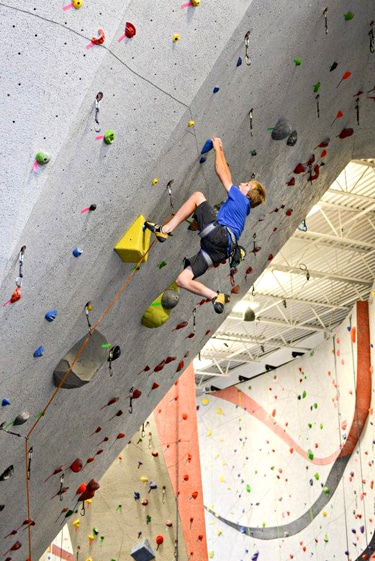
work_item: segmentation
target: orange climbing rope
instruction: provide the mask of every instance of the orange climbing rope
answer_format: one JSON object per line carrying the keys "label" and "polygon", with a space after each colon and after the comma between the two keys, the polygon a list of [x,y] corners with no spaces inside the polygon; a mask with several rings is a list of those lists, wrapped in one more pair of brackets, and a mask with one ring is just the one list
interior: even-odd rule
{"label": "orange climbing rope", "polygon": [[[57,387],[54,391],[38,417],[30,429],[25,438],[25,451],[26,473],[26,489],[27,511],[27,519],[31,521],[30,487],[29,482],[29,454],[30,450],[28,444],[28,440],[38,424],[54,400],[59,391],[63,385],[67,377],[71,372],[73,367],[81,355],[89,340],[92,334],[96,331],[103,320],[112,308],[135,274],[141,264],[156,242],[155,238],[133,269],[115,295],[110,303],[103,312],[92,328],[76,354]],[[31,524],[28,524],[28,557],[27,561],[32,561],[31,542]]]}

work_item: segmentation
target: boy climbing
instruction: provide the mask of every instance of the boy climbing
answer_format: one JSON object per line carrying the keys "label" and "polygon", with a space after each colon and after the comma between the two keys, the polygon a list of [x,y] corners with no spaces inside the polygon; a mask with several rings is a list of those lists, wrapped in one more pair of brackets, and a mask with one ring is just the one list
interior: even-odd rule
{"label": "boy climbing", "polygon": [[200,296],[211,299],[215,312],[221,314],[224,310],[224,305],[231,300],[228,294],[217,292],[207,287],[196,279],[204,274],[210,267],[221,262],[231,256],[235,248],[245,225],[245,221],[251,210],[265,201],[266,190],[258,181],[248,181],[237,186],[233,184],[230,170],[225,158],[222,141],[217,137],[213,137],[212,142],[215,153],[215,170],[221,182],[228,194],[227,198],[220,208],[217,214],[209,204],[204,194],[198,191],[193,193],[166,224],[160,225],[146,221],[143,227],[152,231],[159,242],[164,242],[171,234],[176,227],[192,215],[199,226],[199,235],[201,239],[201,248],[199,252],[190,258],[185,258],[185,267],[175,281],[178,286]]}

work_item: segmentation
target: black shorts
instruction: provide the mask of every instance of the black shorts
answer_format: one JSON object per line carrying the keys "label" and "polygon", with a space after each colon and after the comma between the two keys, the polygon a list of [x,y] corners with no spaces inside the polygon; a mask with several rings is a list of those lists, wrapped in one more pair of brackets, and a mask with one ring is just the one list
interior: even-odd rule
{"label": "black shorts", "polygon": [[[222,226],[218,225],[210,234],[201,239],[201,248],[208,253],[214,264],[220,263],[226,259],[228,255],[229,244],[228,233]],[[216,214],[213,208],[209,205],[208,201],[204,201],[197,208],[193,216],[198,224],[200,232],[209,224],[216,221]],[[209,267],[201,252],[200,252],[189,258],[185,258],[185,268],[190,265],[194,275],[194,279],[204,274]]]}

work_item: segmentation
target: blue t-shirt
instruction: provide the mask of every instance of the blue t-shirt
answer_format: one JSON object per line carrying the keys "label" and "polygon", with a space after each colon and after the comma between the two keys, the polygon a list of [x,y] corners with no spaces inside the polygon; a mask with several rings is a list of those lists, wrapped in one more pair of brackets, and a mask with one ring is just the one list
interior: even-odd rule
{"label": "blue t-shirt", "polygon": [[227,199],[220,208],[217,217],[217,222],[224,226],[228,226],[233,232],[238,240],[240,237],[244,228],[246,219],[250,212],[250,200],[241,192],[237,186],[232,185],[229,190]]}

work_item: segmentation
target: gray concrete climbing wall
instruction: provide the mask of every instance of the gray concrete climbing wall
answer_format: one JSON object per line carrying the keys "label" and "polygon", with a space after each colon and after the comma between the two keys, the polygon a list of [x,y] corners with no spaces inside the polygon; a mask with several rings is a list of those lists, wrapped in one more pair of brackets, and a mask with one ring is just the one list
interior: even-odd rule
{"label": "gray concrete climbing wall", "polygon": [[[252,173],[268,187],[267,204],[252,213],[242,239],[250,252],[236,279],[241,291],[231,305],[246,291],[349,159],[374,156],[374,54],[369,50],[375,5],[367,0],[305,3],[233,0],[230,4],[204,0],[196,7],[174,0],[165,3],[85,0],[78,10],[67,1],[20,0],[0,3],[0,23],[3,40],[2,55],[1,121],[2,188],[0,192],[1,352],[0,394],[2,427],[28,439],[1,432],[0,485],[0,537],[4,559],[37,558],[60,529],[61,516],[75,505],[75,491],[82,480],[99,479],[132,435],[221,321],[209,304],[198,305],[200,299],[184,293],[166,325],[151,331],[139,323],[144,310],[179,273],[182,258],[197,242],[195,234],[182,227],[167,244],[152,246],[148,261],[134,273],[134,265],[121,262],[113,247],[139,214],[162,220],[194,190],[203,189],[215,204],[225,195],[215,178],[212,153],[200,164],[200,150],[209,137],[221,135],[235,182],[246,180]],[[88,331],[84,307],[91,300],[90,322],[104,334],[110,345],[120,344],[123,354],[113,365],[112,377],[104,364],[86,387],[56,391],[51,374],[62,356]],[[295,146],[272,140],[270,129],[283,116],[299,134]],[[227,266],[206,274],[207,283],[219,289],[230,289]],[[25,245],[21,300],[9,302],[19,273],[18,254]],[[105,426],[109,439],[99,456],[90,436],[98,426]],[[54,471],[70,466],[77,457],[83,459],[84,473],[60,472],[45,481]],[[95,130],[95,100],[99,91],[103,93],[98,116],[100,131]],[[45,151],[52,157],[46,165],[34,164],[37,152]],[[16,427],[12,423],[23,410],[31,413],[28,422]],[[100,137],[109,129],[115,130],[115,142],[107,146]],[[143,392],[129,413],[130,388]],[[136,36],[123,38],[126,21],[135,25]],[[117,397],[113,419],[103,405]],[[244,37],[248,30],[250,66],[246,64]],[[105,43],[93,45],[99,29],[104,30]],[[43,315],[53,308],[59,313],[51,323]],[[193,327],[193,307],[197,306],[195,333]],[[78,258],[71,255],[75,247],[83,252]],[[166,184],[173,179],[171,199]],[[32,356],[43,345],[43,356]],[[93,203],[97,210],[82,212]],[[254,237],[259,251],[252,252]],[[327,7],[327,34],[324,11]]]}

